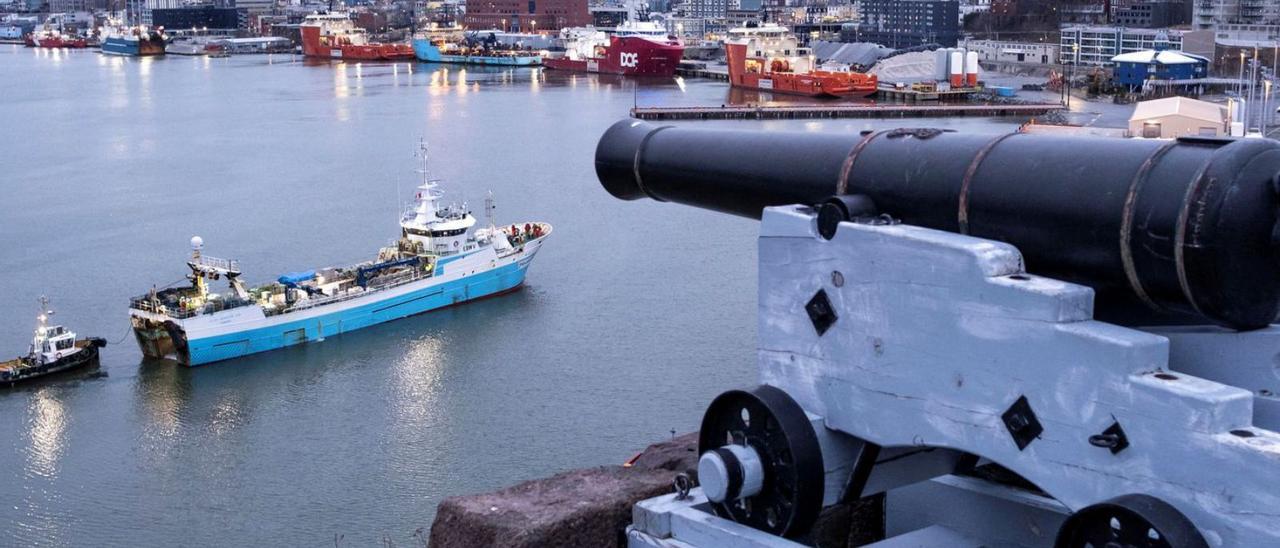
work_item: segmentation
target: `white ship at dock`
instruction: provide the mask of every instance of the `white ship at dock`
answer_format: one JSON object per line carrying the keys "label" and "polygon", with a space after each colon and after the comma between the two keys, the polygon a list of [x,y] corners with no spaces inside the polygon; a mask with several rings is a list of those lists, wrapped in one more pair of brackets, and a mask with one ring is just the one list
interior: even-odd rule
{"label": "white ship at dock", "polygon": [[[493,198],[486,199],[487,226],[476,228],[477,221],[464,206],[444,205],[438,183],[426,174],[424,154],[423,183],[418,187],[415,202],[400,219],[401,236],[393,245],[380,249],[376,260],[348,266],[285,274],[272,283],[250,288],[242,282],[239,263],[203,255],[203,241],[198,237],[192,239],[193,254],[188,262],[190,286],[151,291],[130,301],[130,314],[135,338],[147,358],[170,358],[193,366],[319,340],[372,325],[517,289],[523,283],[526,271],[552,227],[548,223],[530,222],[499,226],[492,224]],[[225,277],[231,291],[220,293],[210,291],[208,284]]]}

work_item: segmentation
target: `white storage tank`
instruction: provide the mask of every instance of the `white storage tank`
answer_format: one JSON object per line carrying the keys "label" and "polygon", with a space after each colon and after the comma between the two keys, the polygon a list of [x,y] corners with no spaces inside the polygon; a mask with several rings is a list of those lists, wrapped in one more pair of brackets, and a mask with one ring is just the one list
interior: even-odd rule
{"label": "white storage tank", "polygon": [[950,78],[950,84],[953,88],[962,87],[964,83],[963,68],[963,54],[958,50],[952,50],[950,54],[949,74]]}
{"label": "white storage tank", "polygon": [[976,87],[978,83],[978,77],[979,69],[978,56],[977,52],[969,51],[967,55],[966,71],[967,83],[970,87]]}

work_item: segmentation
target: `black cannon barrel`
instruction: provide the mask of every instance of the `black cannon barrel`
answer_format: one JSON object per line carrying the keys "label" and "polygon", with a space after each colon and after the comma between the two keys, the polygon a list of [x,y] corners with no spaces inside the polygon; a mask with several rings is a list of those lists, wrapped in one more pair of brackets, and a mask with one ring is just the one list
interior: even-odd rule
{"label": "black cannon barrel", "polygon": [[1280,279],[1276,276],[1280,231],[1277,225],[1280,143],[1264,139],[1185,138],[1171,141],[1115,139],[1024,134],[969,134],[935,130],[888,130],[857,135],[702,129],[662,126],[624,119],[603,135],[596,152],[596,172],[605,189],[618,198],[632,200],[646,197],[756,218],[767,205],[819,204],[834,196],[861,195],[870,199],[878,211],[910,224],[1008,242],[1020,248],[1029,271],[1091,285],[1106,294],[1121,294],[1161,312],[1195,315],[1235,329],[1255,329],[1273,323],[1280,307]]}

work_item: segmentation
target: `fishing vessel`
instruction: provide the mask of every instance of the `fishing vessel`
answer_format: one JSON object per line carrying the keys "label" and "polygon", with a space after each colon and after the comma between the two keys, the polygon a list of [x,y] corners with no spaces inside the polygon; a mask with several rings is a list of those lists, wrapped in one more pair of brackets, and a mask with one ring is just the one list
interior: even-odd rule
{"label": "fishing vessel", "polygon": [[811,49],[799,47],[797,39],[784,27],[772,24],[762,26],[746,27],[731,30],[725,44],[730,84],[735,87],[780,93],[820,97],[863,97],[876,93],[879,81],[875,75],[848,71],[817,70]]}
{"label": "fishing vessel", "polygon": [[152,28],[144,26],[112,26],[107,28],[101,42],[101,52],[105,54],[128,56],[156,56],[163,55],[168,38],[164,32],[163,27]]}
{"label": "fishing vessel", "polygon": [[[239,263],[202,254],[203,239],[192,238],[192,257],[187,263],[191,285],[148,292],[131,300],[130,315],[136,340],[147,358],[171,358],[190,367],[323,339],[368,326],[511,291],[521,286],[532,260],[553,229],[549,223],[530,222],[501,226],[494,225],[492,195],[486,201],[487,226],[480,227],[465,205],[444,205],[439,183],[428,176],[423,152],[423,180],[413,202],[400,219],[400,237],[392,244],[379,250],[376,259],[352,265],[287,273],[266,284],[250,288],[242,281]],[[212,292],[207,284],[222,278],[228,282],[230,292]]]}
{"label": "fishing vessel", "polygon": [[413,48],[408,44],[371,42],[365,29],[357,27],[346,11],[323,11],[307,15],[300,26],[303,54],[309,57],[356,60],[383,61],[409,60],[414,58]]}
{"label": "fishing vessel", "polygon": [[465,35],[461,43],[426,37],[414,38],[413,49],[417,59],[425,62],[509,66],[535,66],[541,64],[542,58],[538,52],[500,43],[493,34],[471,34]]}
{"label": "fishing vessel", "polygon": [[41,311],[37,318],[37,325],[27,355],[0,363],[0,384],[7,385],[56,373],[98,364],[100,347],[106,346],[106,340],[99,338],[77,339],[76,333],[69,330],[60,325],[50,325],[49,320],[53,314],[47,298],[40,297]]}
{"label": "fishing vessel", "polygon": [[565,53],[560,56],[548,56],[543,59],[543,65],[551,69],[643,76],[673,76],[685,50],[679,40],[667,34],[665,28],[653,22],[628,21],[613,29],[601,30],[588,27],[562,29],[561,37],[565,45]]}

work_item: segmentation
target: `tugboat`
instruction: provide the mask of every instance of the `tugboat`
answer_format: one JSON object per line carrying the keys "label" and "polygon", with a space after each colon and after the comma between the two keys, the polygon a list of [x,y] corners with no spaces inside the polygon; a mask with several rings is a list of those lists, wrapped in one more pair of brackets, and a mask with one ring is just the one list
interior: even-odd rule
{"label": "tugboat", "polygon": [[76,334],[60,325],[51,325],[47,322],[54,312],[49,309],[49,300],[41,296],[41,310],[28,355],[0,363],[0,385],[12,385],[19,382],[59,372],[98,364],[99,356],[99,348],[106,346],[106,339],[96,338],[77,339]]}
{"label": "tugboat", "polygon": [[[239,262],[203,255],[203,239],[192,237],[193,254],[188,262],[190,286],[155,290],[131,300],[129,312],[135,337],[145,357],[170,358],[190,367],[328,338],[368,326],[518,289],[523,283],[528,266],[553,228],[548,223],[530,222],[501,226],[494,225],[492,195],[486,201],[487,226],[479,228],[466,205],[444,205],[438,182],[428,177],[425,146],[422,150],[423,182],[417,189],[416,200],[400,219],[400,238],[393,245],[380,249],[376,259],[352,265],[287,273],[270,283],[251,288],[242,283]],[[207,282],[226,278],[231,292],[221,294],[209,291]]]}

